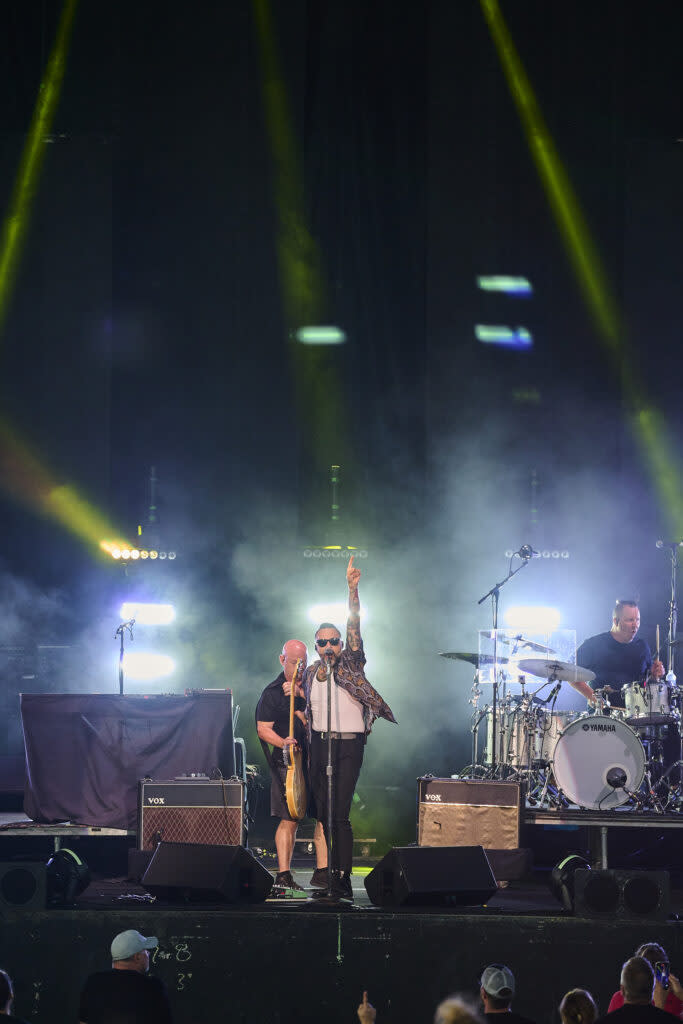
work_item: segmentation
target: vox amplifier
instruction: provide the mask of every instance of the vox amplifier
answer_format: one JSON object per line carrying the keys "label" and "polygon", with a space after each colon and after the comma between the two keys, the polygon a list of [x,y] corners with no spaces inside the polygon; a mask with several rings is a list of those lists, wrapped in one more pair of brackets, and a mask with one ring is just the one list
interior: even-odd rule
{"label": "vox amplifier", "polygon": [[187,843],[232,846],[245,845],[244,784],[239,780],[207,780],[180,779],[164,781],[141,780],[139,784],[138,805],[138,832],[137,845],[139,850],[154,850],[159,843]]}
{"label": "vox amplifier", "polygon": [[513,849],[519,847],[520,823],[520,784],[511,782],[468,780],[423,777],[418,780],[418,844],[422,846],[461,846],[480,845],[487,849]]}

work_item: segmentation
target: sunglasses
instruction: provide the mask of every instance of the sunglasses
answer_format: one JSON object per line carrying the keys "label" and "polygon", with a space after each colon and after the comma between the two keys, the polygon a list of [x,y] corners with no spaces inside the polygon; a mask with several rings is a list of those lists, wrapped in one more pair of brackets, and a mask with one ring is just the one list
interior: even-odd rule
{"label": "sunglasses", "polygon": [[334,637],[332,638],[326,638],[315,641],[317,646],[323,647],[327,645],[328,643],[333,646],[338,646],[340,643],[340,637]]}

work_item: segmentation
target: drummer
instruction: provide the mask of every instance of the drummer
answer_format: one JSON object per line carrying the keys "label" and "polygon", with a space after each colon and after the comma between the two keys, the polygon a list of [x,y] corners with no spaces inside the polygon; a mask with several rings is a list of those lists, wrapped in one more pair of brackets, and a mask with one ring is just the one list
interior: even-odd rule
{"label": "drummer", "polygon": [[647,677],[657,680],[663,677],[665,672],[664,666],[659,659],[653,660],[648,643],[637,635],[640,625],[640,614],[637,601],[628,599],[621,599],[616,602],[612,616],[613,622],[611,630],[588,638],[579,646],[576,656],[576,665],[590,670],[596,674],[591,686],[587,681],[571,681],[571,685],[592,703],[596,702],[595,689],[603,689],[607,693],[611,706],[624,707],[624,698],[620,689],[625,683],[642,682]]}

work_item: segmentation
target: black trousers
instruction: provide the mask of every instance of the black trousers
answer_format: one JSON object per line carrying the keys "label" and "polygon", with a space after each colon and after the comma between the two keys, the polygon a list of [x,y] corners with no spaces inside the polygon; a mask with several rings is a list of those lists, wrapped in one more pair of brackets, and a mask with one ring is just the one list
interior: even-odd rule
{"label": "black trousers", "polygon": [[[359,734],[353,739],[332,739],[333,791],[333,809],[331,847],[331,869],[350,873],[352,868],[353,838],[349,816],[355,788],[362,765],[365,741],[365,734]],[[323,822],[326,838],[328,818],[327,803],[327,777],[328,743],[327,738],[322,738],[323,734],[314,731],[312,735],[310,781],[319,819]]]}

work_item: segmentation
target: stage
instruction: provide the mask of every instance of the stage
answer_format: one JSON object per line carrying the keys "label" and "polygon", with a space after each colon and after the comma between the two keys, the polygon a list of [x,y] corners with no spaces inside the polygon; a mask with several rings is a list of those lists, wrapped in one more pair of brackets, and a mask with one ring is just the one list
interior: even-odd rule
{"label": "stage", "polygon": [[[657,922],[612,918],[605,920],[566,915],[551,894],[542,871],[497,891],[483,908],[380,908],[370,905],[362,882],[372,864],[354,866],[354,906],[326,908],[309,899],[270,899],[256,905],[196,904],[174,905],[150,900],[141,886],[119,877],[99,877],[81,894],[73,908],[3,910],[0,963],[15,979],[17,1013],[40,1024],[61,1020],[77,1020],[78,994],[86,974],[108,966],[108,946],[116,932],[133,927],[160,939],[152,969],[170,989],[175,1024],[198,1024],[222,1016],[231,1021],[296,1022],[304,1020],[352,1021],[363,990],[367,988],[380,1022],[429,1021],[437,1003],[453,990],[476,994],[478,975],[488,962],[502,961],[510,965],[517,977],[519,994],[513,1008],[539,1022],[558,1019],[553,1013],[563,994],[574,985],[590,989],[603,1011],[617,986],[620,965],[643,940],[655,939],[665,946],[677,976],[683,967],[681,928],[676,915],[683,914],[683,890],[672,890],[670,920]],[[77,842],[101,849],[108,857],[131,838],[89,836]],[[46,834],[23,839],[14,836],[3,841],[4,860],[8,844],[42,843],[49,847],[55,838]],[[301,885],[308,885],[312,868],[311,858],[301,858],[295,876]]]}

